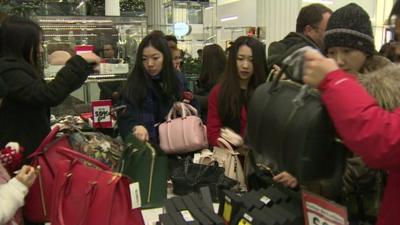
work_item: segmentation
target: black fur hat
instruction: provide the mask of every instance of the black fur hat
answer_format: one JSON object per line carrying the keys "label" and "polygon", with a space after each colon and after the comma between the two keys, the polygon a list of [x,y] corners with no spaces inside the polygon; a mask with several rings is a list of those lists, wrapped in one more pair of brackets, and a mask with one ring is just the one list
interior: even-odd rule
{"label": "black fur hat", "polygon": [[367,12],[362,8],[358,5],[354,3],[349,4],[336,10],[331,16],[328,23],[324,39],[325,51],[332,47],[347,47],[359,50],[366,53],[366,54],[371,55],[375,52],[374,40],[370,18]]}

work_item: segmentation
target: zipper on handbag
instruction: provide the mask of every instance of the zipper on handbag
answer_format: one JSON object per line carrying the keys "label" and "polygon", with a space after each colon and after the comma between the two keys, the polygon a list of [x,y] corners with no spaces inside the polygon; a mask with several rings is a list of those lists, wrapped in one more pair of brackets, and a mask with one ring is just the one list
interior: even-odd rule
{"label": "zipper on handbag", "polygon": [[152,158],[150,168],[150,177],[148,191],[147,202],[150,202],[151,196],[152,182],[153,178],[154,168],[156,153],[155,149],[148,143],[145,144],[150,148],[151,152],[151,156]]}

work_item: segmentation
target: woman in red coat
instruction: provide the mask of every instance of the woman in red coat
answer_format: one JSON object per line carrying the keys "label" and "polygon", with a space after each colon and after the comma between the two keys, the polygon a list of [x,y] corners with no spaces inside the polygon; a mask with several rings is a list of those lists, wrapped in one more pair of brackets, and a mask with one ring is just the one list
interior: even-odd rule
{"label": "woman in red coat", "polygon": [[265,46],[255,38],[243,36],[235,40],[235,41],[228,51],[228,58],[226,68],[221,80],[211,91],[208,100],[207,133],[210,146],[217,146],[217,140],[220,135],[220,129],[224,127],[228,127],[240,135],[244,136],[247,118],[247,104],[257,86],[265,81],[266,73],[266,61]]}
{"label": "woman in red coat", "polygon": [[389,225],[400,224],[400,220],[398,213],[400,210],[400,193],[398,189],[400,185],[400,108],[393,111],[387,111],[380,107],[377,102],[361,85],[353,75],[340,68],[333,59],[326,58],[316,51],[312,51],[305,54],[305,60],[306,61],[303,81],[313,87],[318,88],[321,93],[321,98],[325,105],[333,121],[337,131],[347,147],[362,158],[365,163],[372,168],[385,169],[388,173],[388,179],[378,218],[377,225]]}

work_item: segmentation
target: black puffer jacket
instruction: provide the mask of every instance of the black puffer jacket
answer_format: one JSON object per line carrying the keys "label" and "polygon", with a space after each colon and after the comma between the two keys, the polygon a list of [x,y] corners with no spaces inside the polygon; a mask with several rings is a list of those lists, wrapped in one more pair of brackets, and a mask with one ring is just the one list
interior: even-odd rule
{"label": "black puffer jacket", "polygon": [[292,54],[296,50],[306,46],[309,46],[313,48],[318,49],[318,47],[314,41],[308,37],[300,33],[294,32],[290,32],[285,38],[279,41],[273,42],[269,45],[268,49],[268,53],[267,62],[268,72],[271,70],[273,65],[275,64],[282,67],[282,61],[288,56]]}
{"label": "black puffer jacket", "polygon": [[48,133],[50,129],[50,123],[49,119],[50,113],[50,107],[59,104],[73,91],[79,88],[84,82],[93,69],[81,56],[73,56],[58,73],[53,81],[46,83],[36,76],[33,67],[27,63],[13,58],[0,57],[0,75],[7,86],[8,90],[8,94],[4,97],[2,105],[0,107],[0,146],[4,146],[6,143],[11,141],[18,142],[25,147],[24,158],[34,151]]}

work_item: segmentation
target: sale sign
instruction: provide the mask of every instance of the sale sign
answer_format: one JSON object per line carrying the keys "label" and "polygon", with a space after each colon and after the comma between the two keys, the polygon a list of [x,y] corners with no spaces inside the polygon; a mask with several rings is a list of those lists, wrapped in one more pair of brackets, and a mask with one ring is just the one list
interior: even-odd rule
{"label": "sale sign", "polygon": [[112,128],[112,120],[111,113],[112,101],[110,100],[100,100],[96,101],[92,101],[93,122],[93,127],[98,128]]}
{"label": "sale sign", "polygon": [[335,203],[315,194],[303,190],[302,194],[303,208],[305,220],[305,225],[348,225],[348,218],[347,209],[344,207]]}
{"label": "sale sign", "polygon": [[76,54],[78,55],[82,53],[91,52],[95,51],[94,50],[94,46],[92,45],[76,45],[74,48]]}

